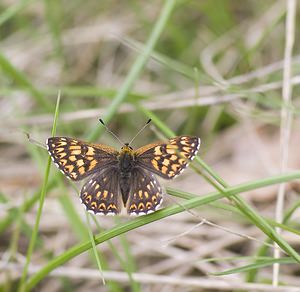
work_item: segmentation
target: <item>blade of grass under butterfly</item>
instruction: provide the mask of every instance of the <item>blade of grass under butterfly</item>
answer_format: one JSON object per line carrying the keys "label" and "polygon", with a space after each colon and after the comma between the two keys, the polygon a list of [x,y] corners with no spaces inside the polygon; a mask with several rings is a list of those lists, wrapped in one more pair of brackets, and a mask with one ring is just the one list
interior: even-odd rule
{"label": "blade of grass under butterfly", "polygon": [[[50,170],[50,166],[51,160],[50,156],[49,156],[46,167],[45,172],[44,180],[40,196],[39,205],[38,209],[35,223],[34,227],[27,252],[25,265],[22,274],[18,290],[22,292],[25,291],[25,281],[27,276],[29,263],[30,263],[37,236],[39,225],[43,207],[45,197],[46,193],[47,184]],[[60,92],[57,99],[55,111],[53,124],[52,131],[52,136],[55,136],[58,114],[59,110],[60,98]]]}
{"label": "blade of grass under butterfly", "polygon": [[[291,181],[296,179],[300,179],[300,171],[266,178],[259,180],[249,182],[225,189],[225,194],[221,192],[215,192],[188,200],[179,206],[177,205],[162,209],[151,214],[139,217],[133,220],[116,226],[107,231],[101,232],[99,235],[95,236],[95,243],[99,244],[126,232],[156,221],[196,207],[207,204],[225,197],[226,196],[234,196],[235,194],[253,190],[275,184]],[[91,248],[91,243],[88,241],[75,246],[66,251],[49,262],[39,271],[28,280],[26,288],[31,289],[44,278],[53,270],[76,256]]]}

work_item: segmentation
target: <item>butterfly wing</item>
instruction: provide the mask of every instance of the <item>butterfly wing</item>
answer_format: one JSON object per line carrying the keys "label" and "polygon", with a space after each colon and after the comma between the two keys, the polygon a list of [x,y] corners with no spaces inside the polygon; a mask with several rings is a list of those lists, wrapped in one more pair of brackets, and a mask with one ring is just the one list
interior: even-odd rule
{"label": "butterfly wing", "polygon": [[46,143],[48,151],[52,159],[58,168],[69,178],[76,181],[80,180],[96,172],[102,170],[118,163],[117,157],[118,151],[106,145],[88,143],[66,137],[52,137],[47,139]]}
{"label": "butterfly wing", "polygon": [[83,187],[81,191],[80,197],[82,202],[86,207],[87,211],[91,211],[95,214],[114,215],[120,213],[122,205],[119,187],[119,170],[115,167],[111,167],[103,171],[94,175]]}
{"label": "butterfly wing", "polygon": [[200,138],[192,136],[180,136],[170,139],[168,143],[160,143],[150,144],[140,148],[135,151],[136,157],[136,164],[141,167],[159,175],[165,179],[172,179],[178,175],[187,167],[189,162],[194,159],[200,147]]}
{"label": "butterfly wing", "polygon": [[162,189],[158,181],[154,175],[148,171],[141,168],[135,167],[132,172],[131,188],[129,198],[127,204],[127,210],[128,214],[133,215],[141,215],[151,213],[158,209],[162,202]]}

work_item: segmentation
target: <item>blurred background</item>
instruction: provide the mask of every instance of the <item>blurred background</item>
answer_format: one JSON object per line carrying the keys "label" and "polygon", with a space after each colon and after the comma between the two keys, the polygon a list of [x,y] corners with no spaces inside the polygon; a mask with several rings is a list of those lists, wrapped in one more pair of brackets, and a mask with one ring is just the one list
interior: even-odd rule
{"label": "blurred background", "polygon": [[[123,142],[129,141],[150,117],[155,121],[132,143],[135,148],[159,140],[168,139],[167,130],[171,129],[175,135],[186,134],[200,136],[202,143],[199,155],[229,186],[278,174],[282,163],[280,148],[280,132],[282,104],[282,89],[286,32],[286,19],[287,1],[256,0],[246,1],[211,0],[169,1],[116,1],[2,0],[0,4],[0,107],[1,117],[0,140],[0,271],[0,291],[15,291],[26,260],[26,252],[36,218],[39,197],[49,156],[43,148],[29,142],[24,133],[29,133],[31,138],[42,143],[51,135],[57,95],[62,92],[56,134],[110,145],[119,149],[120,145],[97,120],[101,117]],[[224,205],[210,204],[191,212],[184,212],[141,227],[98,246],[105,272],[106,286],[101,281],[92,253],[85,252],[60,267],[38,284],[35,291],[152,291],[233,291],[236,284],[247,291],[254,291],[262,283],[269,285],[272,281],[272,267],[260,269],[253,273],[242,272],[224,276],[209,275],[253,262],[260,249],[265,248],[263,255],[273,256],[273,248],[262,244],[267,237],[240,214],[224,209]],[[85,211],[78,198],[79,184],[72,184],[52,165],[36,244],[29,268],[29,277],[51,260],[76,244],[88,240]],[[300,66],[299,17],[300,7],[298,3],[295,24],[296,29],[292,60],[292,104],[287,107],[293,115],[292,126],[289,132],[287,170],[300,169],[299,147],[300,143],[299,118]],[[274,219],[278,185],[242,194],[244,198],[263,216]],[[216,189],[189,168],[183,175],[173,181],[162,181],[162,185],[201,196]],[[280,283],[294,287],[300,286],[299,265],[286,265],[280,269]],[[293,182],[286,186],[285,211],[299,203],[299,183]],[[138,60],[150,47],[148,40],[160,21],[160,33],[145,65],[134,75]],[[133,218],[96,217],[102,229],[108,230]],[[300,236],[293,233],[283,233],[284,238],[299,252]],[[299,228],[299,211],[294,207],[289,223],[295,228]],[[181,203],[180,199],[166,195],[163,207]],[[130,279],[128,270],[137,273],[136,281]],[[163,15],[167,5],[170,15]],[[96,235],[100,231],[93,225]]]}

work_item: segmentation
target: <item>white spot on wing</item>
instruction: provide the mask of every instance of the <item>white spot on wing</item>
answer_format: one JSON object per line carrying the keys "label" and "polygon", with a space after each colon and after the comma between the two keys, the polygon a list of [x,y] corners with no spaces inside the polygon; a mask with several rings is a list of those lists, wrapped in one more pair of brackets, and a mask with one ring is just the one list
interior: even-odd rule
{"label": "white spot on wing", "polygon": [[131,216],[135,216],[139,215],[135,212],[130,212],[129,216],[130,215]]}
{"label": "white spot on wing", "polygon": [[199,137],[198,140],[197,151],[197,153],[200,148],[201,141]]}
{"label": "white spot on wing", "polygon": [[[162,196],[161,199],[159,203],[155,208],[155,211],[159,209],[163,201],[163,200]],[[151,211],[152,211],[152,210],[151,209]]]}
{"label": "white spot on wing", "polygon": [[109,212],[105,215],[110,216],[115,216],[117,214],[113,212]]}

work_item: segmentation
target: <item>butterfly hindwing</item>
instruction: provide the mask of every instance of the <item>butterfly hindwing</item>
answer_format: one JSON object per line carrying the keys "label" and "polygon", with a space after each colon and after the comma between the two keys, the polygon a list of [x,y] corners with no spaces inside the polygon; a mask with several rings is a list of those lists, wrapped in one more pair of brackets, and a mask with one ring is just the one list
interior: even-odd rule
{"label": "butterfly hindwing", "polygon": [[115,149],[105,145],[88,143],[65,137],[50,137],[46,142],[48,151],[52,159],[58,168],[69,178],[76,181],[80,180],[96,172],[118,163],[117,158],[117,152]]}
{"label": "butterfly hindwing", "polygon": [[138,215],[147,214],[153,212],[158,209],[158,208],[162,202],[162,189],[159,182],[153,174],[143,169],[139,168],[135,168],[132,173],[131,187],[130,194],[127,204],[127,210],[128,214],[133,215]]}
{"label": "butterfly hindwing", "polygon": [[159,175],[166,179],[171,179],[175,177],[181,173],[187,166],[190,161],[194,159],[200,147],[200,140],[198,137],[188,136],[181,136],[170,139],[168,143],[162,143],[150,144],[140,148],[136,150],[137,162],[139,166]]}
{"label": "butterfly hindwing", "polygon": [[86,207],[87,210],[97,214],[110,215],[114,215],[120,213],[122,205],[120,196],[119,185],[119,173],[117,167],[112,167],[99,173],[93,175],[91,179],[84,185],[81,191],[80,197],[82,202]]}

